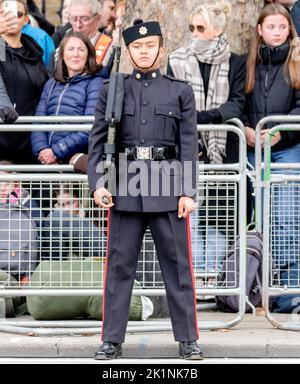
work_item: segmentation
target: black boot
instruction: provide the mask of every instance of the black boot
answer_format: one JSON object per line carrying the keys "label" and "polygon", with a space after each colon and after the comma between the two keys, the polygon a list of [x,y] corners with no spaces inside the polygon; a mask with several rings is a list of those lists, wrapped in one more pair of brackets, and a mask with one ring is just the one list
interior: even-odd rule
{"label": "black boot", "polygon": [[122,344],[120,343],[107,342],[103,342],[99,349],[95,354],[94,360],[100,360],[115,359],[120,358],[122,355]]}
{"label": "black boot", "polygon": [[179,354],[180,358],[186,359],[189,360],[202,360],[203,358],[203,354],[200,349],[200,348],[195,340],[191,342],[180,342],[179,345]]}

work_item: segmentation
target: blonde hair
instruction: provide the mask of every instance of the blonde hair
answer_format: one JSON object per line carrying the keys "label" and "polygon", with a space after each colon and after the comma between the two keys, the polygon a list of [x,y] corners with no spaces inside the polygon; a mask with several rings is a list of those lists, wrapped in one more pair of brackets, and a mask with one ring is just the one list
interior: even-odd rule
{"label": "blonde hair", "polygon": [[220,29],[223,33],[227,25],[228,20],[230,19],[232,7],[231,7],[230,3],[223,1],[220,2],[208,3],[199,6],[193,11],[189,17],[189,22],[191,23],[194,16],[201,15],[205,21],[208,27],[216,28]]}

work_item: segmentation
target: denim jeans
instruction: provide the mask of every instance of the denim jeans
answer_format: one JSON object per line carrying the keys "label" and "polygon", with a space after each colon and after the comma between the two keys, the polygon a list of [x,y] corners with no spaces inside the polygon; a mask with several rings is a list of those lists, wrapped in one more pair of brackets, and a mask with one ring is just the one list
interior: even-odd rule
{"label": "denim jeans", "polygon": [[[271,199],[270,203],[272,208],[270,222],[271,226],[272,248],[273,268],[285,268],[294,263],[299,263],[300,249],[299,217],[300,209],[300,183],[291,181],[287,183],[276,183],[271,186]],[[300,143],[294,146],[274,151],[271,152],[271,163],[300,163]],[[278,169],[273,171],[273,173],[295,174],[299,174],[299,170]],[[255,166],[255,160],[254,153],[248,152],[248,159],[251,164]]]}
{"label": "denim jeans", "polygon": [[204,272],[217,272],[221,270],[222,261],[225,255],[227,248],[227,243],[226,236],[216,228],[212,226],[208,226],[207,230],[198,228],[198,219],[197,212],[193,212],[190,217],[191,233],[191,242],[193,259],[194,269],[195,273]]}
{"label": "denim jeans", "polygon": [[[299,310],[295,313],[299,314],[300,294],[295,294],[293,295],[285,295],[274,297],[273,301],[272,312],[279,313],[291,313],[295,310]],[[281,269],[279,277],[279,284],[282,288],[284,286],[291,287],[300,287],[300,276],[299,263],[291,263],[287,268]]]}

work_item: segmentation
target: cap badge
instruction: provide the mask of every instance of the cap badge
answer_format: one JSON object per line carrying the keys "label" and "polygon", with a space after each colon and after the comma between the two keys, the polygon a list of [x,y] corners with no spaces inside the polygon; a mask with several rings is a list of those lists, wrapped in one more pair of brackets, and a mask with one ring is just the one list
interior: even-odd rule
{"label": "cap badge", "polygon": [[139,34],[143,36],[144,36],[148,33],[148,29],[144,26],[142,26],[139,30]]}

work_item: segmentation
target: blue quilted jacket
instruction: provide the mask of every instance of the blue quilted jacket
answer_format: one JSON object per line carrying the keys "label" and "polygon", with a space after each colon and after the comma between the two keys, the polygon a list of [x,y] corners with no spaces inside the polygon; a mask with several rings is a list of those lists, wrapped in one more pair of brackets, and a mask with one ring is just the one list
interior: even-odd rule
{"label": "blue quilted jacket", "polygon": [[[68,83],[62,83],[52,78],[46,82],[36,113],[37,116],[81,116],[94,115],[94,111],[98,98],[99,92],[105,78],[100,73],[95,75],[83,74],[74,76]],[[40,151],[46,148],[51,148],[58,159],[63,162],[67,162],[75,153],[86,151],[88,144],[88,132],[33,132],[31,135],[31,141],[33,153],[37,158]]]}

